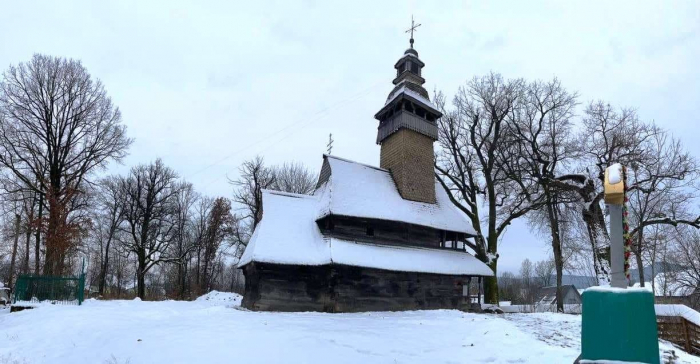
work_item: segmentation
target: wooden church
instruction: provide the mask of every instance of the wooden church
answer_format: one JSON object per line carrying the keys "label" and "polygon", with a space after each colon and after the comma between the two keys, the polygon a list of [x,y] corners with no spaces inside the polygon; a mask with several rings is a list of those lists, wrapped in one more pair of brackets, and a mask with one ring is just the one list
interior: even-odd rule
{"label": "wooden church", "polygon": [[376,142],[381,146],[380,167],[375,167],[328,155],[323,155],[323,164],[315,191],[311,196],[263,190],[263,215],[238,265],[245,275],[245,292],[242,304],[247,309],[265,311],[313,311],[336,312],[463,308],[477,292],[468,290],[471,279],[492,275],[492,270],[466,250],[464,240],[476,235],[464,213],[455,208],[434,175],[434,143],[438,137],[436,120],[442,116],[429,99],[422,75],[424,64],[419,58],[411,36],[411,46],[395,64],[396,76],[386,103],[374,116],[379,122]]}

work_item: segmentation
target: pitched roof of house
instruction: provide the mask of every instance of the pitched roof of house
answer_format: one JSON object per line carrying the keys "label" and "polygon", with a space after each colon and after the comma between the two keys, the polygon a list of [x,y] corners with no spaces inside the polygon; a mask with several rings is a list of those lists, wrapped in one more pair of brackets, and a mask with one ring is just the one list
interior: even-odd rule
{"label": "pitched roof of house", "polygon": [[492,272],[490,268],[470,254],[463,252],[428,248],[402,247],[356,242],[323,236],[316,222],[319,215],[319,208],[325,201],[322,195],[310,196],[263,190],[263,216],[254,233],[238,265],[240,267],[252,262],[315,266],[315,265],[338,264],[388,270],[457,275],[491,276]]}
{"label": "pitched roof of house", "polygon": [[318,218],[322,218],[329,215],[337,215],[368,218],[409,223],[437,229],[463,233],[470,236],[475,236],[476,234],[465,214],[457,209],[450,200],[447,194],[437,180],[435,182],[436,204],[407,200],[402,198],[389,171],[388,170],[362,164],[333,156],[324,155],[324,164],[321,178],[315,194],[320,198]]}
{"label": "pitched roof of house", "polygon": [[[537,301],[540,304],[556,304],[556,294],[557,286],[549,286],[540,288],[539,295]],[[566,297],[567,294],[571,291],[580,297],[580,294],[574,285],[562,285],[562,297]]]}

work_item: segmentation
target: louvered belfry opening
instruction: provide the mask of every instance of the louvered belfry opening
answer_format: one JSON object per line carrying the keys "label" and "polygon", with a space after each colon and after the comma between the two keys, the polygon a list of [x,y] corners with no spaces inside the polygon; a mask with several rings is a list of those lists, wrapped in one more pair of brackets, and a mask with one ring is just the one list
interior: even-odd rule
{"label": "louvered belfry opening", "polygon": [[422,76],[422,69],[425,65],[419,58],[416,50],[409,47],[394,66],[397,72],[393,83],[396,87],[390,92],[384,107],[374,116],[379,122],[377,143],[381,145],[380,168],[389,169],[403,199],[429,203],[435,203],[434,154],[433,144],[438,138],[437,119],[443,116],[430,101],[428,92],[423,87],[425,80]]}

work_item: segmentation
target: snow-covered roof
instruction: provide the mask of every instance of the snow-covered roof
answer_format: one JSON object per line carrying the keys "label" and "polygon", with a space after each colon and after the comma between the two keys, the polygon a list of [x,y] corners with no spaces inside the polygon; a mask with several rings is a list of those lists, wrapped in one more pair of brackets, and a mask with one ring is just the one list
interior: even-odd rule
{"label": "snow-covered roof", "polygon": [[263,217],[257,227],[238,265],[241,268],[251,262],[317,266],[329,264],[338,264],[396,271],[405,271],[440,274],[489,276],[493,273],[490,268],[470,254],[463,252],[430,248],[402,247],[357,242],[323,236],[316,222],[320,204],[323,199],[321,195],[308,196],[263,190]]}
{"label": "snow-covered roof", "polygon": [[428,99],[423,96],[417,92],[404,85],[398,84],[402,86],[392,93],[385,103],[385,106],[391,103],[395,99],[401,95],[404,94],[411,97],[431,110],[438,112],[436,106]]}
{"label": "snow-covered roof", "polygon": [[321,199],[317,219],[330,215],[337,215],[359,217],[404,222],[444,230],[464,233],[472,236],[477,235],[466,216],[454,206],[439,182],[435,181],[436,203],[432,204],[407,200],[401,197],[391,175],[388,170],[362,164],[332,156],[324,156],[324,161],[330,168],[330,178],[316,190],[315,195]]}
{"label": "snow-covered roof", "polygon": [[355,242],[330,237],[331,261],[336,264],[355,266],[396,271],[400,271],[458,275],[468,275],[489,276],[493,275],[492,270],[482,262],[470,254],[462,252],[429,248],[403,247]]}
{"label": "snow-covered roof", "polygon": [[263,216],[256,228],[250,240],[238,265],[243,266],[253,261],[286,264],[321,265],[329,263],[330,252],[329,245],[325,243],[324,238],[315,222],[318,208],[318,197],[312,196],[285,193],[267,190],[263,190]]}

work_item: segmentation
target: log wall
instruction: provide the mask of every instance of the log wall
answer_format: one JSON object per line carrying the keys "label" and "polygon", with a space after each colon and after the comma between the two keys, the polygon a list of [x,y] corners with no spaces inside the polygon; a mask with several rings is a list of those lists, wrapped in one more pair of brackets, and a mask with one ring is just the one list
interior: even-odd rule
{"label": "log wall", "polygon": [[466,237],[463,233],[450,232],[407,223],[374,219],[331,215],[317,222],[320,230],[324,236],[335,237],[351,241],[357,241],[393,245],[441,248],[444,242],[465,241]]}
{"label": "log wall", "polygon": [[470,277],[406,272],[400,272],[336,265],[313,267],[252,263],[243,268],[246,279],[245,295],[242,303],[243,307],[257,311],[310,311],[333,312],[392,311],[424,309],[461,309],[465,303],[462,286],[469,282]]}

